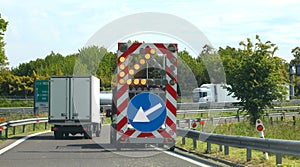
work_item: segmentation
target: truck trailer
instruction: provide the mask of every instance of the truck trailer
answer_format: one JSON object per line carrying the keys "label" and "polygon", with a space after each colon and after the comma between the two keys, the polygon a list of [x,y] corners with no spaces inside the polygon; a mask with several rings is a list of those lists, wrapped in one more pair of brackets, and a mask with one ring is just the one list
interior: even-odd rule
{"label": "truck trailer", "polygon": [[48,122],[54,125],[51,129],[54,133],[55,139],[60,139],[66,136],[79,134],[83,134],[85,139],[92,138],[94,132],[98,138],[100,134],[101,127],[100,116],[100,91],[100,80],[93,76],[54,76],[49,79],[49,111],[48,118]]}
{"label": "truck trailer", "polygon": [[232,96],[234,96],[233,92],[232,94],[229,94],[229,91],[226,89],[231,85],[221,84],[204,84],[199,87],[200,88],[195,88],[193,91],[193,102],[199,103],[201,108],[201,104],[203,106],[226,104],[230,104],[239,102],[241,101],[236,98]]}

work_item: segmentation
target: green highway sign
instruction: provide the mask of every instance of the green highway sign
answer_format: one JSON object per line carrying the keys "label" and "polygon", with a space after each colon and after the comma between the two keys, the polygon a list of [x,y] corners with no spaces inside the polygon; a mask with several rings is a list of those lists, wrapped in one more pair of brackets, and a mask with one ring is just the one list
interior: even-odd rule
{"label": "green highway sign", "polygon": [[35,80],[35,107],[39,107],[46,108],[48,107],[48,80]]}

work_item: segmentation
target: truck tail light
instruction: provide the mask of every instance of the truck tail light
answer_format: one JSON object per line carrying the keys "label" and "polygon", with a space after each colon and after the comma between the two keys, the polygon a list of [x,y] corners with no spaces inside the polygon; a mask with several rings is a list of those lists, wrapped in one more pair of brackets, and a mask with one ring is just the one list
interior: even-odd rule
{"label": "truck tail light", "polygon": [[54,131],[58,131],[58,128],[56,127],[52,127],[51,130]]}

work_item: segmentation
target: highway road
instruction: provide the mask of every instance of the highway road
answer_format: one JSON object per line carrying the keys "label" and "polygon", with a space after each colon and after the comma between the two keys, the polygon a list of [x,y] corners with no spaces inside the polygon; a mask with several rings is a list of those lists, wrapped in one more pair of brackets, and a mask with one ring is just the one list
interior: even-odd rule
{"label": "highway road", "polygon": [[53,133],[51,132],[30,138],[19,145],[0,155],[0,166],[10,167],[11,166],[33,167],[37,166],[42,167],[55,167],[59,166],[68,167],[68,166],[72,167],[107,166],[112,167],[150,166],[148,167],[159,166],[163,167],[166,166],[170,167],[177,166],[225,166],[221,164],[218,165],[212,162],[198,158],[193,156],[189,156],[177,151],[175,153],[151,147],[135,148],[125,148],[118,151],[109,144],[109,126],[104,126],[104,127],[101,133],[101,137],[95,138],[91,140],[84,139],[80,136],[71,136],[62,140],[54,140]]}

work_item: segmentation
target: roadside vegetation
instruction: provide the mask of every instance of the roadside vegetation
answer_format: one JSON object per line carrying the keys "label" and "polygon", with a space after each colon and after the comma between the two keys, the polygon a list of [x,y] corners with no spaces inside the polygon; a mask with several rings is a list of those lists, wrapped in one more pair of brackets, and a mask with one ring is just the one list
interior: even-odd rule
{"label": "roadside vegetation", "polygon": [[4,108],[9,107],[33,107],[34,105],[33,99],[14,99],[0,98],[0,107],[6,107]]}
{"label": "roadside vegetation", "polygon": [[[197,149],[193,149],[193,144],[191,139],[186,138],[186,145],[181,145],[181,137],[178,137],[177,142],[177,146],[182,147],[188,150],[203,154],[207,156],[223,159],[239,164],[253,166],[276,166],[276,156],[269,153],[269,160],[265,160],[262,151],[252,151],[252,160],[248,162],[246,160],[246,149],[242,149],[230,147],[229,155],[224,155],[224,152],[219,151],[220,147],[218,146],[220,145],[212,144],[212,150],[210,153],[206,153],[206,142],[197,141],[198,146]],[[285,120],[277,119],[273,120],[272,122],[268,119],[264,119],[263,123],[265,127],[265,131],[264,132],[265,138],[269,138],[291,140],[300,140],[300,120],[298,117],[295,121],[290,118]],[[213,133],[220,134],[241,136],[260,137],[254,126],[249,123],[249,120],[244,122],[219,124],[214,130]],[[292,166],[290,167],[300,166],[300,157],[284,155],[282,160],[283,164],[282,166]],[[196,130],[201,131],[201,127],[199,125]]]}

